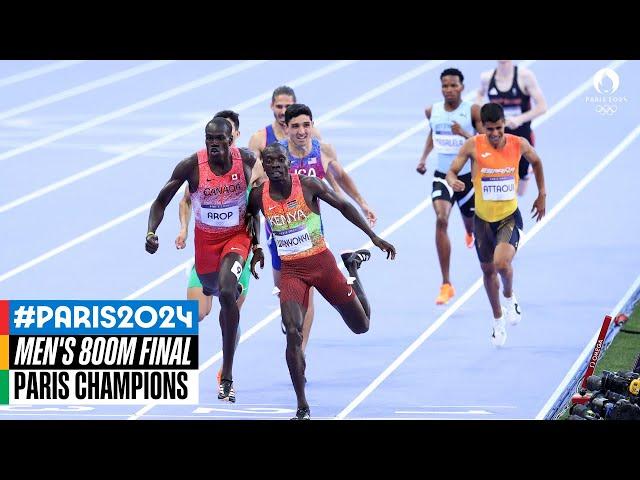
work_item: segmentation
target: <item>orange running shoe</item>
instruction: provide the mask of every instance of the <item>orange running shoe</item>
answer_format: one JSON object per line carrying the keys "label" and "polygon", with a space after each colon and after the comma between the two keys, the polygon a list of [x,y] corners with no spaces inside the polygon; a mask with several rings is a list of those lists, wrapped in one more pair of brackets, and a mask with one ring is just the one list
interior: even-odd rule
{"label": "orange running shoe", "polygon": [[436,305],[440,305],[448,303],[451,298],[455,295],[455,291],[452,285],[448,283],[446,283],[441,286],[440,292],[436,300]]}
{"label": "orange running shoe", "polygon": [[465,236],[465,243],[468,249],[469,248],[473,248],[474,244],[474,237],[473,233],[469,234],[470,233],[466,233]]}
{"label": "orange running shoe", "polygon": [[221,381],[222,369],[220,369],[217,374],[217,384],[220,385]]}

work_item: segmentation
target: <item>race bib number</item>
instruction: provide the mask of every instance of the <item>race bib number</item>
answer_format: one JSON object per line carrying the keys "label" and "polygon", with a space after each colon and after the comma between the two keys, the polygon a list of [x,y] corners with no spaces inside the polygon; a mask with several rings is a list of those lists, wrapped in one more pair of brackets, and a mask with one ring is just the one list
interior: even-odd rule
{"label": "race bib number", "polygon": [[438,153],[445,154],[457,154],[464,143],[465,139],[461,136],[452,133],[450,125],[440,124],[435,126],[432,137],[434,144],[434,148]]}
{"label": "race bib number", "polygon": [[295,229],[283,231],[284,232],[273,232],[278,253],[280,256],[297,254],[313,248],[313,244],[309,233],[305,225]]}
{"label": "race bib number", "polygon": [[481,181],[482,189],[482,196],[484,200],[493,201],[503,201],[512,200],[516,198],[515,185],[515,176],[504,176],[502,177],[482,177]]}
{"label": "race bib number", "polygon": [[226,206],[202,205],[201,212],[201,222],[212,227],[231,227],[239,225],[239,206],[237,205]]}

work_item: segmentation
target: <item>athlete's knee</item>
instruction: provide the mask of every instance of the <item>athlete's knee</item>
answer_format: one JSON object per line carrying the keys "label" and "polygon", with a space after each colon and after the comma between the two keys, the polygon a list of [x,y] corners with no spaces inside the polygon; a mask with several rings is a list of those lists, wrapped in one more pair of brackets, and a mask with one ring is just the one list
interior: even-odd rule
{"label": "athlete's knee", "polygon": [[287,340],[287,346],[292,347],[297,345],[301,345],[302,341],[302,332],[300,328],[292,321],[288,322],[284,322],[285,329]]}
{"label": "athlete's knee", "polygon": [[236,285],[226,285],[220,289],[219,299],[221,306],[226,307],[230,306],[236,303],[237,289]]}
{"label": "athlete's knee", "polygon": [[492,263],[482,263],[481,265],[481,269],[485,277],[490,277],[495,275],[496,273],[496,269],[494,264]]}
{"label": "athlete's knee", "polygon": [[355,334],[362,334],[368,332],[369,328],[369,322],[364,323],[366,324],[357,325],[359,326],[354,326],[352,330]]}
{"label": "athlete's knee", "polygon": [[503,258],[499,258],[494,261],[494,264],[495,270],[502,274],[506,273],[510,270],[511,266],[511,261],[508,259]]}
{"label": "athlete's knee", "polygon": [[444,213],[440,213],[437,215],[436,222],[436,228],[446,230],[448,226],[448,215]]}

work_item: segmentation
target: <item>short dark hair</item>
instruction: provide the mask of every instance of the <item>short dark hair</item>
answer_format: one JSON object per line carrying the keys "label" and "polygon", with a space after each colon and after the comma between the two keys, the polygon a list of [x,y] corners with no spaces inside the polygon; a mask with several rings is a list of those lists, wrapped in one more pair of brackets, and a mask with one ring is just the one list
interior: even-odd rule
{"label": "short dark hair", "polygon": [[458,76],[460,80],[460,83],[463,83],[464,79],[464,77],[461,71],[455,68],[450,68],[446,69],[441,73],[440,78],[441,79],[445,76]]}
{"label": "short dark hair", "polygon": [[490,102],[482,106],[481,111],[481,120],[483,123],[487,122],[491,122],[493,123],[505,118],[504,113],[503,107],[499,104]]}
{"label": "short dark hair", "polygon": [[285,86],[279,86],[273,91],[272,98],[272,103],[274,103],[276,99],[277,96],[282,95],[287,95],[292,97],[294,102],[296,102],[297,101],[296,96],[294,91],[291,87]]}
{"label": "short dark hair", "polygon": [[288,125],[291,119],[297,117],[301,115],[308,115],[312,121],[313,119],[312,112],[308,106],[301,104],[294,103],[294,104],[288,106],[285,112],[285,123]]}
{"label": "short dark hair", "polygon": [[279,142],[273,142],[265,147],[260,153],[261,154],[261,158],[264,157],[266,151],[277,150],[283,151],[286,156],[287,151],[285,146]]}
{"label": "short dark hair", "polygon": [[236,128],[236,130],[239,130],[240,124],[239,119],[239,115],[238,113],[231,110],[224,110],[219,112],[214,115],[214,118],[219,117],[225,118],[232,121]]}
{"label": "short dark hair", "polygon": [[224,126],[226,132],[227,128],[229,136],[231,136],[233,132],[232,133],[232,128],[229,122],[226,118],[222,117],[213,117],[207,124],[205,127],[205,131],[207,130],[206,129],[209,125]]}

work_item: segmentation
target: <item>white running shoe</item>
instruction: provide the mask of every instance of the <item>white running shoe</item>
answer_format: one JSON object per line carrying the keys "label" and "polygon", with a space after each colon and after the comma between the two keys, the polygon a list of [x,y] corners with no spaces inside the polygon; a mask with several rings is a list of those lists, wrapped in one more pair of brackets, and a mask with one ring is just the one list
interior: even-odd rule
{"label": "white running shoe", "polygon": [[520,306],[514,292],[512,292],[512,296],[510,298],[504,297],[503,307],[506,312],[506,315],[510,325],[516,325],[520,322],[522,317],[521,310]]}
{"label": "white running shoe", "polygon": [[502,314],[501,318],[493,320],[493,332],[491,337],[491,341],[494,346],[499,347],[503,346],[505,344],[507,336],[506,330],[505,315],[505,310],[506,309],[502,308]]}

